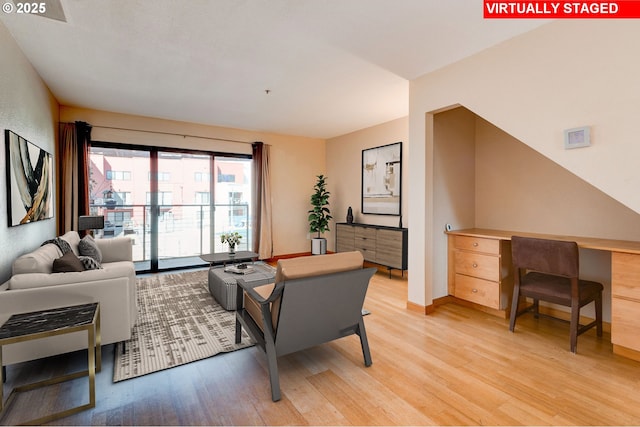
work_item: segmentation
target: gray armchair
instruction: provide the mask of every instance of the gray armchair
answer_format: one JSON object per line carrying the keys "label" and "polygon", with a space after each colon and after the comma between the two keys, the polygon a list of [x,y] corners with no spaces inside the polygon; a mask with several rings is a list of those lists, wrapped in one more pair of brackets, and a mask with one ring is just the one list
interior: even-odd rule
{"label": "gray armchair", "polygon": [[279,260],[274,283],[255,287],[245,284],[242,279],[238,280],[238,305],[236,313],[236,342],[240,342],[242,327],[246,330],[267,355],[272,397],[273,402],[281,399],[277,363],[277,357],[295,352],[353,334],[359,335],[365,366],[370,366],[372,362],[362,315],[362,308],[370,279],[376,271],[375,267],[363,269],[363,257],[358,251],[335,254]]}

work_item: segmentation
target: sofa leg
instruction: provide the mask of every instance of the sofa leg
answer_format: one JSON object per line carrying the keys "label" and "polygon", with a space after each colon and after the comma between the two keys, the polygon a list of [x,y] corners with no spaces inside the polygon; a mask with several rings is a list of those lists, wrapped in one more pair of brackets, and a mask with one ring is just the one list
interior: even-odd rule
{"label": "sofa leg", "polygon": [[126,352],[126,341],[122,341],[122,354],[124,355]]}

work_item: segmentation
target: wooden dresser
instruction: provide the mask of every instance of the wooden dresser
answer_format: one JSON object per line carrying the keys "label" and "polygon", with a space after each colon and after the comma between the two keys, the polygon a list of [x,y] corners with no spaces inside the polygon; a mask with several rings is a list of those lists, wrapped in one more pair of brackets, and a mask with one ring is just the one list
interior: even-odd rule
{"label": "wooden dresser", "polygon": [[512,294],[513,278],[510,256],[510,241],[512,235],[572,241],[576,242],[580,248],[611,252],[611,313],[611,339],[614,353],[640,361],[640,242],[597,238],[481,229],[467,229],[448,232],[448,292],[460,300],[472,302],[478,307],[498,308],[508,314]]}
{"label": "wooden dresser", "polygon": [[371,225],[356,223],[338,223],[336,226],[336,252],[344,252],[358,250],[363,254],[365,260],[371,262],[385,266],[391,269],[397,269],[403,272],[407,269],[407,252],[408,230],[404,228]]}
{"label": "wooden dresser", "polygon": [[450,234],[449,238],[448,285],[449,294],[466,301],[498,311],[499,315],[506,317],[513,293],[513,278],[511,264],[511,257],[510,242],[499,238],[484,237]]}

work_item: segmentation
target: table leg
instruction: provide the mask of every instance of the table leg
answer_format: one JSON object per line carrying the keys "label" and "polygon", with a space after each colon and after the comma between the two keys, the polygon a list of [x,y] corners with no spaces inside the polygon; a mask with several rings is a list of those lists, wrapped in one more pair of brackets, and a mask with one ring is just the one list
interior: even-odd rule
{"label": "table leg", "polygon": [[96,334],[94,329],[95,325],[91,325],[88,329],[88,364],[89,386],[89,407],[95,407],[95,386],[96,364]]}

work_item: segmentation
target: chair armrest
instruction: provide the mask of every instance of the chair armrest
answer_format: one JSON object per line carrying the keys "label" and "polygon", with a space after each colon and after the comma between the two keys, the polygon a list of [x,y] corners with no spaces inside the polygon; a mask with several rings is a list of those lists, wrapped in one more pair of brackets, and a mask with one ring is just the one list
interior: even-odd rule
{"label": "chair armrest", "polygon": [[[259,294],[254,290],[254,286],[245,283],[243,279],[239,278],[236,282],[239,287],[247,293],[250,297],[261,305],[269,304],[276,300],[281,294],[284,287],[284,283],[277,283],[274,288],[269,298],[265,298]],[[263,284],[258,286],[264,286]]]}

